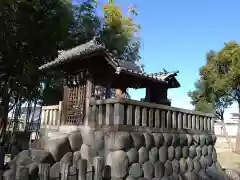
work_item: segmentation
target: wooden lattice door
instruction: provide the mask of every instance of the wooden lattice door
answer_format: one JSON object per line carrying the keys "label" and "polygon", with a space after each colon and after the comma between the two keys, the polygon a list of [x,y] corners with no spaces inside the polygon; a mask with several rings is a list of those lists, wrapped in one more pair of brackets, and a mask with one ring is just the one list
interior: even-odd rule
{"label": "wooden lattice door", "polygon": [[[84,123],[85,113],[85,108],[86,90],[86,82],[83,78],[79,78],[79,74],[75,76],[70,78],[70,79],[74,79],[73,82],[75,82],[68,87],[67,98],[67,124],[80,125]],[[75,81],[74,80],[78,79]]]}

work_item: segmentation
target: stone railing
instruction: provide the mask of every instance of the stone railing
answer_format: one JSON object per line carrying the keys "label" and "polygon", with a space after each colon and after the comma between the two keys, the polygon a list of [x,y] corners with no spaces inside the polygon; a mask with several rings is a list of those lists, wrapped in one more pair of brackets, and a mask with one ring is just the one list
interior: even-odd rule
{"label": "stone railing", "polygon": [[211,114],[206,114],[194,111],[187,110],[168,106],[138,101],[125,99],[107,99],[105,100],[91,100],[90,104],[89,123],[94,125],[96,127],[101,127],[105,126],[129,128],[140,130],[149,131],[166,131],[177,130],[178,132],[183,131],[204,132],[214,132],[214,116]]}
{"label": "stone railing", "polygon": [[63,114],[64,110],[63,112],[63,101],[61,101],[60,100],[59,105],[43,106],[42,108],[41,123],[41,127],[42,125],[45,126],[58,126],[62,124]]}

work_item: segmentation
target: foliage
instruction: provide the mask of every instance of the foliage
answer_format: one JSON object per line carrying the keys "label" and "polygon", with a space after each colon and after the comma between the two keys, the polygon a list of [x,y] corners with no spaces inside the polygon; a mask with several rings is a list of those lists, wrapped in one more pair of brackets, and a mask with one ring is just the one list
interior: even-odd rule
{"label": "foliage", "polygon": [[40,83],[38,73],[38,66],[51,60],[56,56],[61,43],[68,36],[68,24],[71,22],[72,16],[69,10],[69,5],[62,1],[56,0],[38,0],[34,1],[20,0],[16,1],[12,0],[2,0],[0,3],[0,10],[1,14],[0,19],[0,73],[0,80],[3,85],[0,89],[3,109],[3,115],[1,118],[1,138],[3,136],[7,122],[7,119],[9,107],[9,100],[13,105],[20,101],[33,100],[39,97],[39,85]]}
{"label": "foliage", "polygon": [[217,117],[218,118],[222,120],[223,120],[223,117],[225,109],[231,105],[233,100],[230,95],[230,90],[227,84],[226,78],[224,78],[220,72],[219,54],[213,51],[210,51],[207,55],[206,60],[206,64],[202,67],[200,69],[200,80],[195,84],[195,88],[196,88],[194,91],[189,93],[189,97],[190,96],[192,100],[191,104],[195,105],[195,109],[201,111],[209,113],[210,112],[212,113],[215,108],[215,113]]}
{"label": "foliage", "polygon": [[124,15],[120,7],[121,6],[116,5],[114,1],[115,0],[109,0],[103,7],[104,16],[103,21],[103,28],[100,33],[101,38],[104,43],[109,51],[119,58],[124,59],[122,60],[137,61],[140,59],[139,53],[139,49],[140,45],[138,38],[136,36],[140,28],[140,26],[134,22],[134,16],[138,15],[136,8],[134,6],[130,6],[128,9],[128,14]]}
{"label": "foliage", "polygon": [[[121,8],[115,5],[113,1],[108,1],[103,9],[104,14],[103,18],[97,15],[96,11],[97,3],[95,0],[85,0],[73,5],[68,3],[63,0],[37,0],[33,1],[23,0],[1,0],[0,5],[0,80],[0,105],[4,108],[0,115],[5,114],[0,119],[1,138],[5,130],[8,111],[14,107],[16,103],[21,104],[25,102],[35,102],[40,99],[43,104],[56,104],[62,96],[62,83],[59,79],[61,72],[54,73],[54,76],[39,76],[38,69],[39,66],[52,60],[58,55],[58,50],[68,49],[88,41],[98,34],[106,45],[106,46],[112,54],[115,49],[118,57],[127,60],[137,61],[139,58],[139,42],[135,36],[138,27],[129,15],[122,16]],[[137,15],[137,11],[132,6],[128,14]]]}

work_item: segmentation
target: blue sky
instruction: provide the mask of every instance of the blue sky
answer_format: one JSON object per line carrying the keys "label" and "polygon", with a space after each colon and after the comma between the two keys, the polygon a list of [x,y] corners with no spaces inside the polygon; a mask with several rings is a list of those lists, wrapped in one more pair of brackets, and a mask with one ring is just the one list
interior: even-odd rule
{"label": "blue sky", "polygon": [[[169,90],[169,98],[172,99],[172,105],[178,107],[192,109],[189,98],[187,95],[188,91],[194,89],[194,82],[199,78],[199,69],[205,62],[205,53],[212,49],[217,50],[222,48],[225,42],[232,40],[240,41],[240,27],[239,23],[240,13],[239,9],[240,5],[240,1],[234,0],[224,1],[210,0],[185,0],[181,1],[173,0],[153,0],[149,1],[143,0],[115,0],[124,10],[130,4],[136,4],[139,14],[139,15],[136,19],[141,26],[141,30],[139,35],[141,39],[141,51],[142,61],[146,66],[145,70],[148,72],[159,72],[164,68],[169,71],[179,70],[178,80],[181,84],[181,87],[177,89]],[[140,90],[141,91],[130,91],[133,98],[138,99],[144,96],[144,91]],[[226,114],[236,109],[235,105],[227,111]]]}
{"label": "blue sky", "polygon": [[[181,88],[169,90],[168,96],[172,101],[172,106],[188,109],[193,109],[193,107],[190,103],[190,98],[186,95],[189,91],[194,89],[194,84],[199,77],[199,68],[205,64],[205,56],[208,51],[213,50],[219,50],[223,47],[224,43],[233,40],[240,42],[240,27],[239,23],[240,13],[239,9],[240,5],[240,0],[234,0],[223,1],[215,0],[185,0],[181,1],[173,0],[115,0],[116,3],[122,7],[123,11],[127,12],[127,7],[131,4],[136,4],[139,15],[134,19],[142,26],[138,36],[141,38],[141,61],[145,66],[145,71],[150,72],[159,72],[164,68],[169,71],[174,71],[179,70],[178,79],[181,85]],[[130,93],[133,99],[139,99],[145,96],[145,90],[131,90]],[[231,112],[237,112],[237,107],[235,103],[233,106],[226,110],[225,118],[229,118]],[[102,4],[108,0],[99,0],[99,3]],[[74,3],[79,0],[73,0]]]}

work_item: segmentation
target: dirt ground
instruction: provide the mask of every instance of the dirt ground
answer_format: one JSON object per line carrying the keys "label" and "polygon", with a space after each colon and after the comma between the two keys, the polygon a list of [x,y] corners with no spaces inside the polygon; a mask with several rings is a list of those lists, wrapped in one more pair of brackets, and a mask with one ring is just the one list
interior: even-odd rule
{"label": "dirt ground", "polygon": [[[236,153],[233,152],[231,146],[229,146],[229,144],[226,138],[220,137],[218,137],[217,142],[215,146],[218,156],[218,160],[221,166],[226,169],[240,169],[240,155]],[[235,149],[235,138],[231,138],[231,144],[234,149]]]}

